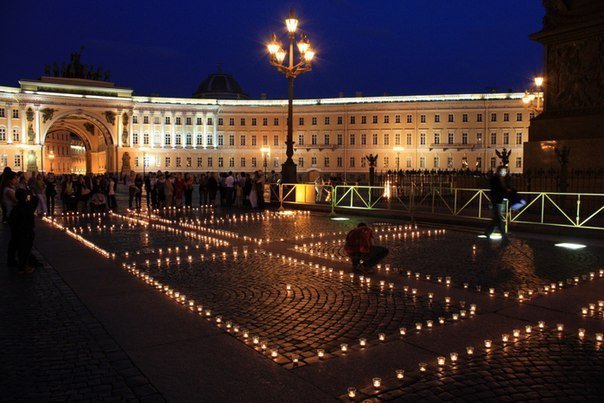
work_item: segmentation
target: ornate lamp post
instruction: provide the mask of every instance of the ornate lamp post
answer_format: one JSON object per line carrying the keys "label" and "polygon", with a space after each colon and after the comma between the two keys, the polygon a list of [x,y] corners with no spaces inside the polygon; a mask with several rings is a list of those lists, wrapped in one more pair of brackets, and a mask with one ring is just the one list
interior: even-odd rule
{"label": "ornate lamp post", "polygon": [[267,169],[268,165],[267,161],[267,157],[270,156],[270,147],[262,147],[260,150],[262,154],[263,158],[263,163],[264,179],[266,183],[267,175]]}
{"label": "ornate lamp post", "polygon": [[[311,62],[315,55],[305,34],[301,34],[298,41],[296,37],[296,33],[298,26],[298,21],[295,16],[292,8],[289,16],[285,21],[288,33],[289,45],[289,51],[284,50],[281,43],[278,39],[276,34],[273,34],[271,41],[266,45],[270,56],[270,64],[274,66],[287,77],[289,85],[288,124],[288,129],[286,143],[286,154],[287,158],[282,167],[282,183],[297,183],[297,166],[292,159],[294,151],[293,146],[293,83],[295,78],[300,74],[311,70]],[[299,55],[297,61],[295,61],[294,54],[294,43],[296,43]],[[288,55],[289,56],[287,65],[283,63]]]}
{"label": "ornate lamp post", "polygon": [[534,78],[534,87],[529,91],[525,91],[525,95],[523,96],[522,101],[527,107],[537,114],[541,113],[543,110],[543,94],[542,89],[544,82],[544,76],[538,76]]}

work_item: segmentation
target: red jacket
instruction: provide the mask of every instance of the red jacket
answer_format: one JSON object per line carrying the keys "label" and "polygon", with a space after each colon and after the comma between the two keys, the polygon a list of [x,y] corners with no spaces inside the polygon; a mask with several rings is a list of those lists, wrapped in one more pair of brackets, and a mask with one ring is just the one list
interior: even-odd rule
{"label": "red jacket", "polygon": [[347,234],[344,249],[347,254],[365,254],[369,253],[372,247],[373,239],[373,234],[371,228],[365,226],[359,227],[352,230]]}

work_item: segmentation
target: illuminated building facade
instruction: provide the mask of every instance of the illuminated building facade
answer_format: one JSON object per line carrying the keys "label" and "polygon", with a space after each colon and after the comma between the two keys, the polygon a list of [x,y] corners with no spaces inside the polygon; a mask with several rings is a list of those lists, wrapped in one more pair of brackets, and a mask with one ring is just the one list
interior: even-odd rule
{"label": "illuminated building facade", "polygon": [[[19,88],[0,87],[0,164],[18,170],[50,171],[52,160],[54,173],[85,171],[94,173],[163,170],[189,172],[251,171],[264,169],[265,157],[268,170],[279,171],[285,157],[285,138],[287,130],[287,100],[251,100],[234,92],[220,100],[211,95],[219,91],[240,90],[239,86],[215,79],[208,82],[222,83],[219,88],[198,88],[195,98],[175,98],[134,96],[131,89],[117,87],[111,83],[78,78],[43,77],[38,80],[21,80]],[[500,163],[495,150],[511,149],[510,166],[512,172],[521,172],[523,167],[523,144],[526,140],[532,113],[521,104],[523,93],[490,93],[486,94],[362,97],[295,100],[294,121],[295,161],[303,179],[313,179],[319,175],[335,174],[352,178],[365,174],[368,169],[364,157],[369,154],[378,155],[377,171],[402,170],[492,169]],[[73,152],[85,150],[82,159],[83,168],[61,162],[56,138],[63,133],[65,139],[79,139],[80,144],[70,143],[70,159],[74,159]]]}

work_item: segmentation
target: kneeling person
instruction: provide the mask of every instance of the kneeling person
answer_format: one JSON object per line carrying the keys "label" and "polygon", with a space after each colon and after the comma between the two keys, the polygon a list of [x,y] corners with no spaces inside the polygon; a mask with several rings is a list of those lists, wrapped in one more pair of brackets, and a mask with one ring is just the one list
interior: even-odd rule
{"label": "kneeling person", "polygon": [[373,231],[364,223],[359,223],[357,227],[349,232],[346,237],[346,241],[344,246],[344,250],[351,258],[354,271],[363,273],[370,269],[386,257],[389,252],[387,248],[373,245]]}

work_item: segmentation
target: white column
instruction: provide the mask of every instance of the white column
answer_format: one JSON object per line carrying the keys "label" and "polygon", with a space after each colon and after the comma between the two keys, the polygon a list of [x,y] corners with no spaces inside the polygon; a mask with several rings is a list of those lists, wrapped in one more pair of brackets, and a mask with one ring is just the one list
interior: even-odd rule
{"label": "white column", "polygon": [[155,147],[155,136],[154,113],[150,115],[150,122],[149,127],[150,125],[150,147],[153,148]]}
{"label": "white column", "polygon": [[142,118],[142,113],[139,111],[137,111],[137,115],[139,130],[138,137],[139,135],[138,143],[138,147],[141,147],[141,145],[144,141],[144,136]]}
{"label": "white column", "polygon": [[[27,125],[26,112],[27,108],[24,104],[21,108],[20,114],[21,126],[21,134],[20,132],[21,140],[21,144],[26,144],[27,142]],[[11,131],[11,136],[12,134],[12,129]],[[23,162],[22,160],[22,164],[23,166]]]}
{"label": "white column", "polygon": [[165,148],[166,145],[165,140],[165,112],[161,112],[161,140],[162,148]]}
{"label": "white column", "polygon": [[192,120],[193,126],[192,137],[193,135],[192,142],[193,148],[196,149],[197,147],[197,138],[198,134],[197,123],[197,119],[198,115],[197,112],[193,114]]}
{"label": "white column", "polygon": [[208,115],[204,114],[202,116],[202,122],[203,126],[202,133],[202,141],[203,149],[205,150],[207,147],[207,116]]}
{"label": "white column", "polygon": [[172,111],[171,114],[171,147],[174,148],[175,148],[175,143],[176,133],[175,128],[176,130],[175,119],[175,115]]}
{"label": "white column", "polygon": [[13,141],[12,136],[12,113],[11,104],[7,104],[6,106],[7,114],[7,130],[6,135],[7,143],[11,145]]}
{"label": "white column", "polygon": [[40,143],[40,106],[36,104],[35,109],[35,144],[39,145]]}
{"label": "white column", "polygon": [[[129,118],[128,120],[128,124],[129,128],[128,127],[129,141],[129,146],[132,147],[133,145],[133,128],[134,130],[133,118],[134,114],[130,111],[127,111],[125,112]],[[139,135],[140,137],[140,132]]]}
{"label": "white column", "polygon": [[215,149],[216,149],[218,145],[217,142],[217,134],[218,118],[217,114],[213,114],[213,145]]}

